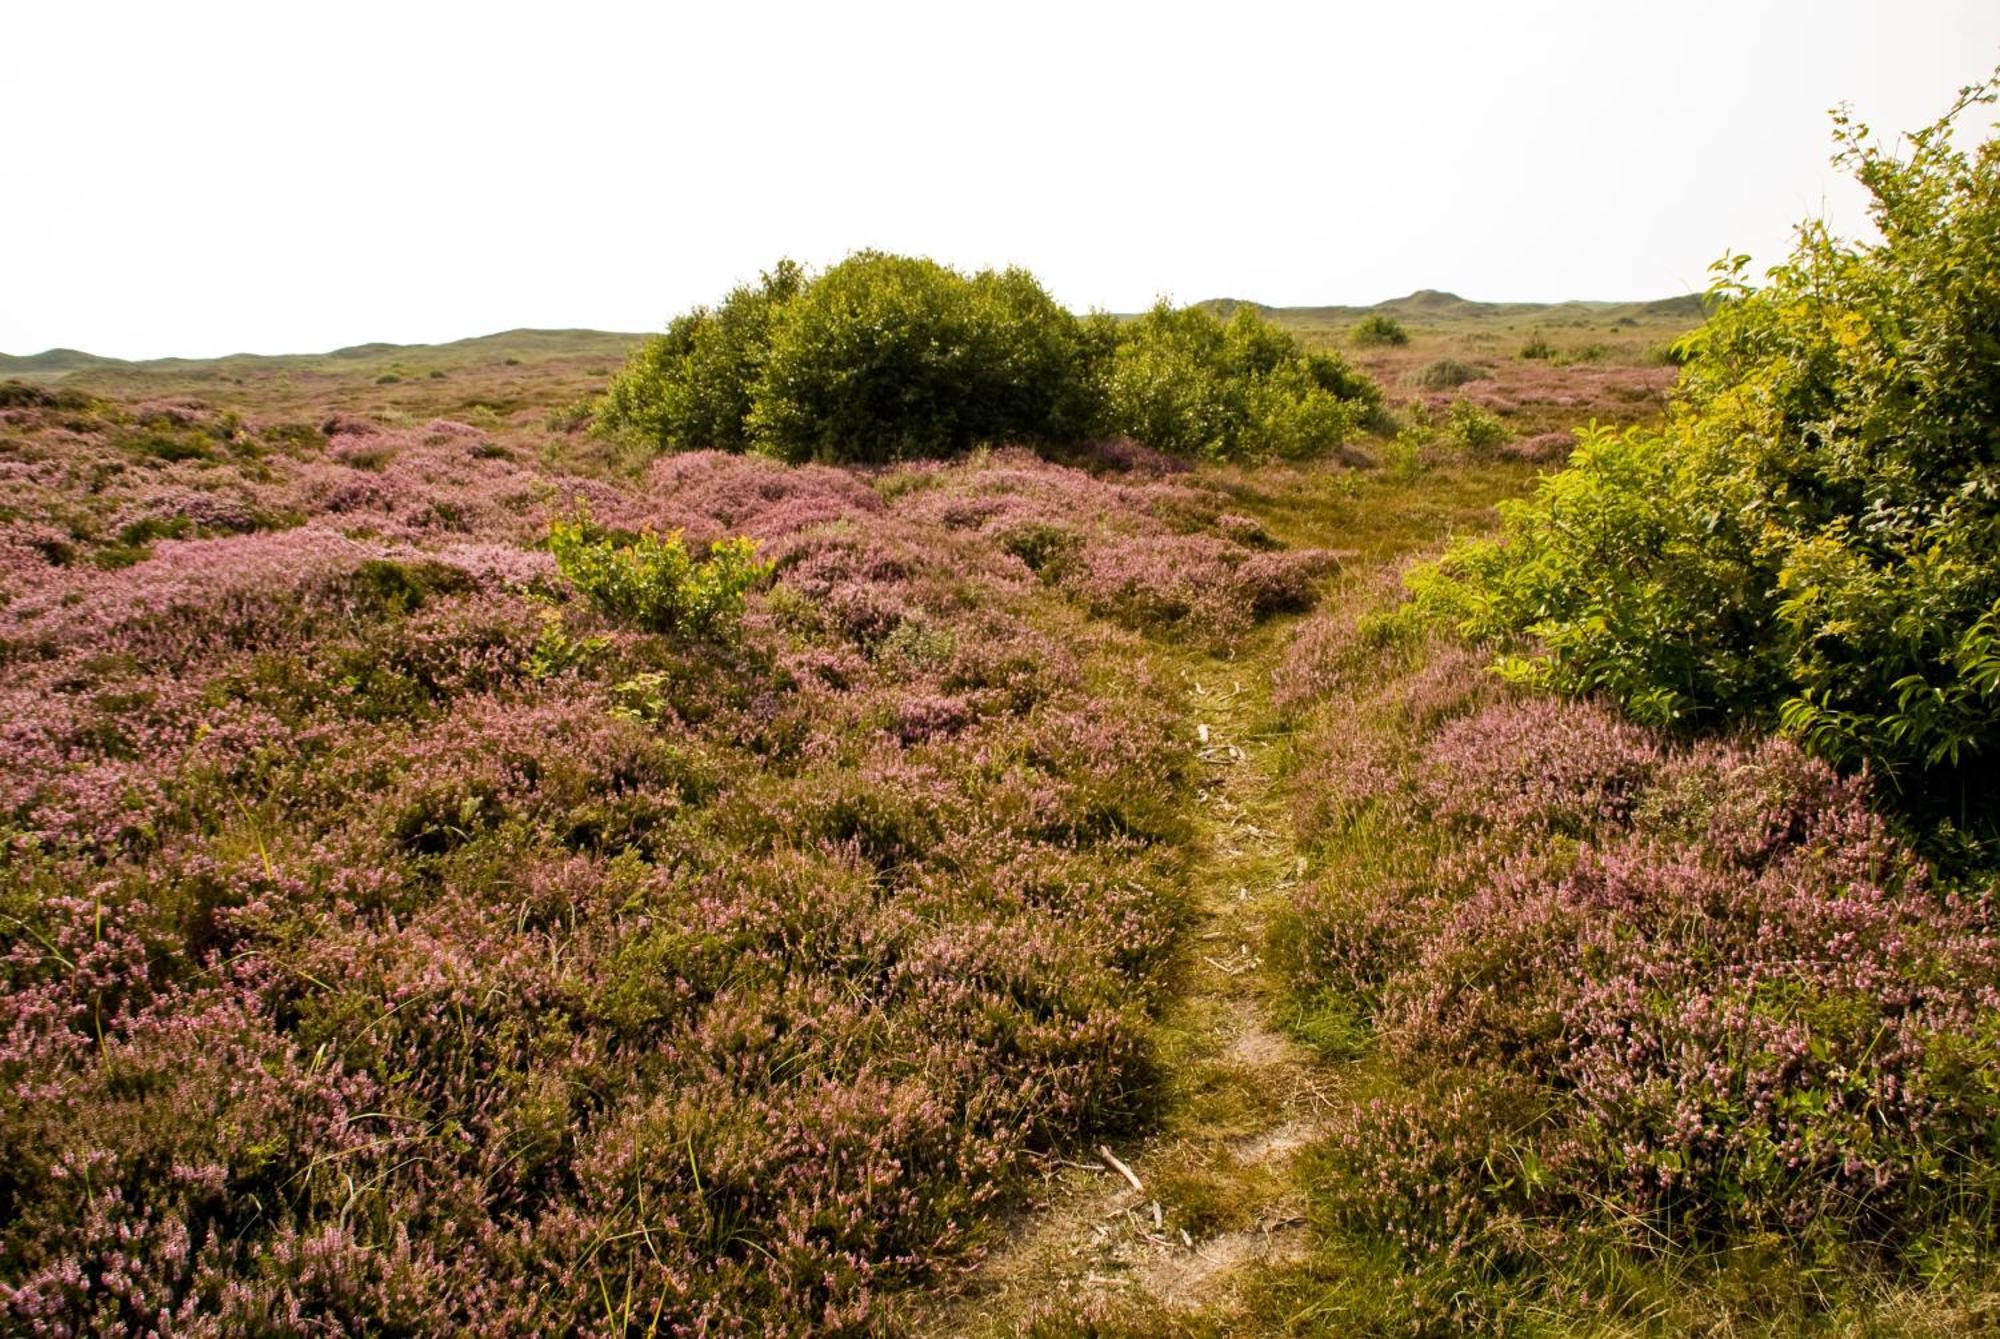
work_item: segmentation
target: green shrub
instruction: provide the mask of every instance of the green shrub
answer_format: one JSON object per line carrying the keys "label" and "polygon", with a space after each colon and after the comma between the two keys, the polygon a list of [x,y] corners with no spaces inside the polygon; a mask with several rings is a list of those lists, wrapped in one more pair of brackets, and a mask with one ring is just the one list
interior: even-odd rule
{"label": "green shrub", "polygon": [[612,382],[600,408],[606,427],[632,430],[663,449],[759,450],[788,460],[883,461],[957,454],[984,442],[1073,440],[1088,431],[1096,412],[1088,337],[1082,323],[1054,302],[1025,270],[983,271],[970,277],[929,260],[863,251],[810,280],[793,262],[782,262],[756,286],[736,289],[716,310],[698,309],[641,348]]}
{"label": "green shrub", "polygon": [[1060,307],[1025,270],[985,271],[969,276],[928,260],[863,251],[810,280],[787,261],[757,287],[736,289],[716,310],[702,309],[676,320],[665,335],[641,346],[596,406],[600,425],[662,449],[757,450],[783,459],[878,462],[953,455],[985,443],[1069,444],[1099,433],[1127,434],[1161,450],[1226,459],[1311,456],[1337,445],[1380,408],[1375,386],[1332,354],[1304,350],[1293,337],[1244,308],[1227,324],[1205,310],[1161,307],[1128,324],[1100,314],[1080,319]]}
{"label": "green shrub", "polygon": [[1106,426],[1157,449],[1182,455],[1224,460],[1309,457],[1337,447],[1379,408],[1379,394],[1373,384],[1333,354],[1304,349],[1293,336],[1243,307],[1226,323],[1202,307],[1174,308],[1165,302],[1119,329],[1105,382]]}
{"label": "green shrub", "polygon": [[1403,482],[1412,481],[1426,470],[1425,451],[1434,439],[1432,430],[1421,427],[1406,426],[1399,430],[1384,451],[1382,460],[1393,478]]}
{"label": "green shrub", "polygon": [[1555,357],[1557,350],[1541,331],[1535,331],[1519,353],[1519,357],[1524,360],[1549,360]]}
{"label": "green shrub", "polygon": [[1450,403],[1441,427],[1441,435],[1447,443],[1469,454],[1480,455],[1489,453],[1507,440],[1509,434],[1503,422],[1494,414],[1467,400],[1459,399]]}
{"label": "green shrub", "polygon": [[745,593],[770,575],[772,565],[754,561],[755,542],[741,537],[717,541],[700,560],[690,554],[679,530],[663,536],[647,531],[624,540],[591,523],[586,513],[552,520],[548,543],[562,575],[604,612],[631,621],[647,631],[662,633],[717,634],[730,630],[743,613]]}
{"label": "green shrub", "polygon": [[1793,254],[1758,287],[1744,280],[1745,257],[1719,264],[1708,323],[1682,344],[1688,359],[1672,416],[1662,430],[1586,432],[1571,467],[1507,510],[1502,538],[1464,545],[1414,580],[1425,606],[1504,646],[1513,675],[1566,691],[1610,693],[1648,722],[1692,724],[1741,720],[1786,729],[1829,760],[1888,773],[1906,792],[1962,808],[1994,803],[1976,770],[2000,754],[2000,378],[1994,352],[2000,302],[2000,146],[1990,138],[1970,155],[1951,144],[1951,121],[1968,107],[1995,101],[1997,82],[1964,91],[1950,115],[1909,138],[1909,157],[1894,159],[1843,115],[1835,121],[1841,159],[1869,192],[1880,242],[1845,243],[1816,221],[1801,226]]}
{"label": "green shrub", "polygon": [[383,616],[406,615],[422,607],[434,596],[462,594],[472,589],[472,581],[463,570],[439,561],[428,559],[401,561],[386,559],[369,559],[358,564],[349,584],[357,610]]}
{"label": "green shrub", "polygon": [[589,424],[598,407],[593,397],[585,396],[566,404],[551,408],[545,416],[544,425],[548,431],[566,434],[573,433]]}
{"label": "green shrub", "polygon": [[1357,322],[1349,331],[1349,342],[1359,347],[1402,346],[1409,342],[1409,334],[1401,323],[1385,313],[1374,313]]}
{"label": "green shrub", "polygon": [[754,286],[738,286],[716,309],[699,308],[674,320],[664,335],[645,342],[610,383],[598,412],[607,426],[629,429],[670,452],[708,448],[741,452],[751,444],[748,422],[754,390],[769,350],[773,321],[804,287],[804,272],[794,261],[782,260]]}
{"label": "green shrub", "polygon": [[1450,390],[1476,380],[1490,379],[1489,373],[1467,363],[1451,358],[1442,358],[1427,363],[1405,377],[1406,384],[1424,390]]}
{"label": "green shrub", "polygon": [[139,457],[170,463],[213,460],[216,456],[215,442],[198,428],[179,428],[165,426],[145,430],[120,441],[121,448]]}
{"label": "green shrub", "polygon": [[1086,431],[1092,414],[1089,370],[1081,325],[1024,270],[984,271],[970,277],[926,259],[863,251],[829,270],[803,289],[773,328],[768,356],[752,391],[751,429],[759,448],[785,459],[884,461],[954,455],[982,443],[1075,439]]}

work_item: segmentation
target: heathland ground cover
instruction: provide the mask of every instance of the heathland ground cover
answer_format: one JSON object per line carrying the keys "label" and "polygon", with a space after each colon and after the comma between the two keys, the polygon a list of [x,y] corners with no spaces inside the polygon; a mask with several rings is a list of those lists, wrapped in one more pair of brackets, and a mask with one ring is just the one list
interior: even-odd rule
{"label": "heathland ground cover", "polygon": [[[1792,269],[1717,293],[1702,336],[1688,302],[1508,309],[1426,292],[1370,312],[1163,308],[1127,323],[1070,317],[1022,273],[969,275],[871,252],[817,277],[786,266],[656,339],[527,332],[445,347],[149,366],[45,356],[0,388],[0,991],[0,1312],[18,1333],[970,1334],[1965,1333],[1993,1324],[2000,957],[1980,811],[1919,782],[1983,758],[1980,609],[1895,602],[1935,551],[1976,577],[1990,447],[1990,254],[1991,147],[1962,159],[1933,137],[1901,164],[1847,141],[1884,207],[1885,246],[1851,247],[1807,230]],[[1684,710],[1659,710],[1653,642],[1603,640],[1613,618],[1559,620],[1572,589],[1621,612],[1658,571],[1760,573],[1788,594],[1731,635],[1778,642],[1739,698],[1683,674]],[[1706,470],[1727,439],[1756,446],[1736,487],[1772,521],[1747,548],[1728,526],[1668,535],[1645,565],[1576,559],[1563,502],[1622,450]],[[1942,713],[1884,732],[1921,694],[1865,675],[1827,639],[1910,631],[1917,661],[1939,628]],[[1579,574],[1526,613],[1522,583],[1572,559]]]}
{"label": "heathland ground cover", "polygon": [[[1057,1159],[1176,1121],[1211,1138],[1257,1137],[1265,1113],[1202,1056],[1219,993],[1188,976],[1229,868],[1211,804],[1274,812],[1275,792],[1215,793],[1231,721],[1214,700],[1273,640],[1343,561],[1301,535],[1296,517],[1344,513],[1324,534],[1373,548],[1360,468],[1200,469],[1126,442],[849,470],[711,452],[654,457],[581,430],[564,408],[610,373],[601,353],[556,344],[357,354],[355,363],[111,368],[15,383],[6,393],[6,982],[4,1249],[9,1323],[32,1332],[383,1330],[897,1329],[924,1323],[912,1296],[950,1293]],[[1256,1186],[1190,1163],[1164,1210],[1195,1247],[1246,1229],[1286,1175],[1270,1167]],[[1529,465],[1497,459],[1469,500],[1423,469],[1386,485],[1436,520],[1395,519],[1399,547],[1529,476]],[[678,615],[716,540],[749,541],[716,589],[741,618]],[[1290,859],[1281,817],[1250,836],[1274,866]],[[1262,1003],[1228,1005],[1239,1033]]]}

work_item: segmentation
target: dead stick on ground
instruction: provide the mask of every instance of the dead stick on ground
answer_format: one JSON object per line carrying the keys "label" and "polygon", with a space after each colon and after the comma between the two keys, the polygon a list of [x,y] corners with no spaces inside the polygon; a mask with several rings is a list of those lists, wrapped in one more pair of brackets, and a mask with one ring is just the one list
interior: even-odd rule
{"label": "dead stick on ground", "polygon": [[1097,1151],[1109,1166],[1123,1177],[1137,1193],[1144,1194],[1144,1186],[1131,1168],[1112,1153],[1106,1145],[1099,1144]]}

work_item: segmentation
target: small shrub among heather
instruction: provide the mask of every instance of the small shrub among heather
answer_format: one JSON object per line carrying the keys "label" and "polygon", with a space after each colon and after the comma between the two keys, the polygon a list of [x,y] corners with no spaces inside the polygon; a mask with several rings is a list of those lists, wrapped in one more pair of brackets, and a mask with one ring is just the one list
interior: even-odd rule
{"label": "small shrub among heather", "polygon": [[1506,427],[1497,416],[1468,400],[1458,399],[1449,406],[1439,427],[1441,439],[1454,448],[1474,456],[1492,455],[1509,435]]}
{"label": "small shrub among heather", "polygon": [[1023,270],[968,275],[925,259],[866,251],[810,278],[796,264],[782,262],[755,287],[737,288],[720,306],[678,317],[664,336],[643,346],[611,383],[600,408],[606,426],[635,432],[662,450],[754,449],[789,460],[885,461],[961,454],[978,443],[1077,441],[1091,430],[1096,404],[1088,334]]}
{"label": "small shrub among heather", "polygon": [[1120,329],[1104,381],[1108,427],[1156,448],[1185,456],[1218,460],[1302,458],[1323,454],[1349,438],[1377,409],[1380,397],[1371,383],[1332,354],[1304,349],[1293,336],[1241,306],[1226,323],[1204,307],[1174,308],[1164,302]]}
{"label": "small shrub among heather", "polygon": [[1408,332],[1400,322],[1385,313],[1374,313],[1355,323],[1349,330],[1349,342],[1358,347],[1383,347],[1406,345],[1410,339]]}
{"label": "small shrub among heather", "polygon": [[745,593],[771,575],[771,565],[755,562],[756,542],[744,537],[716,540],[699,560],[690,555],[680,530],[661,536],[648,530],[623,543],[590,522],[586,514],[553,520],[548,543],[561,574],[604,611],[652,632],[710,633],[729,627],[742,616]]}
{"label": "small shrub among heather", "polygon": [[1405,377],[1405,382],[1414,387],[1426,390],[1451,390],[1474,381],[1489,379],[1490,374],[1477,367],[1453,358],[1440,358],[1424,364]]}
{"label": "small shrub among heather", "polygon": [[751,393],[749,431],[761,448],[785,460],[884,461],[958,455],[975,445],[1076,440],[1088,433],[1095,413],[1095,392],[1084,327],[1023,270],[983,271],[969,277],[928,260],[864,251],[815,277],[779,315]]}

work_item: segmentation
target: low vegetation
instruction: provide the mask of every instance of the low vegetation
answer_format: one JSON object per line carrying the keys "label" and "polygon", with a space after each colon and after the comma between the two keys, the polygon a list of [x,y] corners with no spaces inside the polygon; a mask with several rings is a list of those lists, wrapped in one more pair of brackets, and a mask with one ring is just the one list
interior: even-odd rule
{"label": "low vegetation", "polygon": [[[1180,918],[1190,781],[1174,682],[1148,673],[1139,637],[1218,644],[1309,598],[1324,557],[1279,548],[1210,484],[1113,452],[1087,471],[1012,452],[870,476],[723,453],[680,453],[630,475],[575,472],[456,420],[402,426],[328,411],[309,432],[184,401],[144,410],[66,393],[10,392],[3,458],[34,481],[0,524],[0,658],[9,666],[0,789],[0,1328],[25,1333],[752,1331],[869,1333],[898,1288],[950,1278],[1038,1157],[1132,1124],[1153,1102],[1150,1021]],[[124,442],[154,419],[207,449],[133,454]]]}
{"label": "low vegetation", "polygon": [[74,355],[0,391],[0,1327],[9,1333],[1350,1335],[1978,1332],[2000,1312],[2000,926],[1992,897],[2000,621],[1992,333],[2000,323],[2000,145],[1955,149],[1947,117],[1894,159],[1843,118],[1842,154],[1874,196],[1880,242],[1846,244],[1814,226],[1761,285],[1727,264],[1698,332],[1684,303],[1505,308],[1424,292],[1374,313],[1161,306],[1127,320],[1067,313],[1030,277],[864,251],[817,275],[787,263],[643,343],[582,332],[147,369]]}
{"label": "low vegetation", "polygon": [[1842,777],[1789,742],[1706,742],[1688,749],[1595,703],[1554,700],[1497,683],[1463,647],[1408,641],[1350,613],[1307,626],[1280,676],[1289,709],[1306,723],[1294,784],[1299,837],[1315,873],[1274,942],[1294,984],[1301,1036],[1374,1074],[1374,1094],[1334,1113],[1307,1171],[1325,1290],[1360,1330],[1402,1334],[1526,1328],[1531,1317],[1678,1331],[1725,1313],[1758,1327],[1829,1310],[1864,1317],[1903,1279],[1928,1277],[1943,1296],[1988,1285],[1981,1268],[2000,1184],[1990,1043],[2000,1035],[2000,931],[1985,900],[1949,897],[1874,811],[1869,783]]}
{"label": "low vegetation", "polygon": [[1215,461],[1299,460],[1324,455],[1354,436],[1380,405],[1374,385],[1329,352],[1304,350],[1297,340],[1242,306],[1225,324],[1202,307],[1175,308],[1163,303],[1117,331],[1105,381],[1105,429],[1178,455]]}
{"label": "low vegetation", "polygon": [[1480,368],[1456,359],[1444,358],[1427,363],[1411,372],[1406,379],[1409,385],[1425,390],[1452,390],[1472,382],[1490,379],[1490,374]]}
{"label": "low vegetation", "polygon": [[[1995,728],[1984,647],[1993,621],[1990,543],[1991,370],[1969,351],[1991,335],[2000,294],[1989,259],[1996,144],[1961,156],[1941,121],[1895,161],[1842,118],[1843,156],[1874,194],[1883,241],[1858,247],[1805,227],[1795,256],[1756,288],[1730,263],[1664,426],[1582,431],[1573,463],[1503,510],[1500,534],[1458,545],[1407,583],[1352,584],[1345,607],[1306,620],[1276,674],[1277,702],[1298,730],[1291,789],[1307,882],[1270,941],[1293,990],[1294,1032],[1351,1075],[1304,1165],[1313,1244],[1248,1303],[1258,1325],[1315,1315],[1340,1333],[1591,1332],[1960,1333],[1983,1327],[1995,1294],[2000,933],[1991,896],[1990,788],[1968,780]],[[1993,99],[1991,86],[1967,91],[1958,110]]]}

